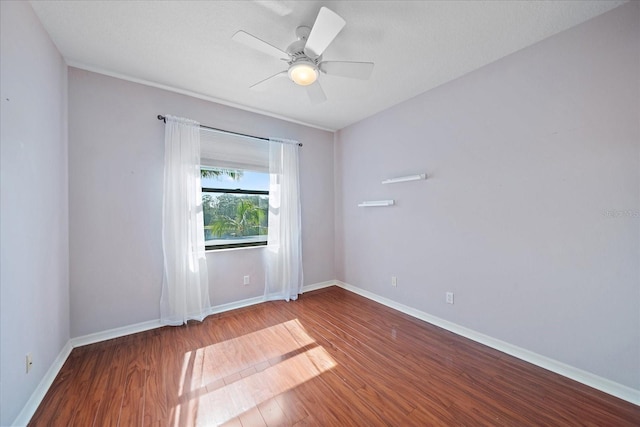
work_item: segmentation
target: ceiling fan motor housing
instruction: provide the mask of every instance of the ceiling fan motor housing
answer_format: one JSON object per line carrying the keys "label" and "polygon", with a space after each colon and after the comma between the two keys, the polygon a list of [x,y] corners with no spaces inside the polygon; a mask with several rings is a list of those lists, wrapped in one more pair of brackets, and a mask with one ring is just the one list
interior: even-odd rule
{"label": "ceiling fan motor housing", "polygon": [[286,50],[287,54],[291,57],[291,61],[289,61],[289,65],[295,62],[299,59],[305,59],[314,62],[316,64],[320,61],[321,55],[315,58],[309,57],[304,51],[305,46],[309,35],[311,30],[309,27],[301,26],[296,28],[296,35],[298,39],[289,45]]}
{"label": "ceiling fan motor housing", "polygon": [[321,59],[321,55],[314,58],[310,57],[304,52],[304,48],[311,30],[309,27],[301,26],[296,28],[296,35],[298,39],[289,45],[286,51],[290,57],[288,73],[289,78],[295,83],[299,85],[306,86],[315,82],[319,74],[318,64]]}
{"label": "ceiling fan motor housing", "polygon": [[311,32],[311,28],[307,26],[299,26],[298,28],[297,26],[295,33],[297,38],[300,40],[302,39],[307,40]]}

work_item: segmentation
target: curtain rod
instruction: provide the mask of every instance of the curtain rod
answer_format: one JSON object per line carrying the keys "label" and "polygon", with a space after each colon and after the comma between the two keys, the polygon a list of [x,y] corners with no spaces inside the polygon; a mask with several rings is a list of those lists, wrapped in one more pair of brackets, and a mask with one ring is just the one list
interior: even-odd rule
{"label": "curtain rod", "polygon": [[[265,141],[269,142],[271,140],[268,138],[260,137],[241,133],[230,131],[225,130],[204,125],[200,124],[200,128],[206,129],[219,132],[235,135]],[[165,117],[161,115],[157,115],[157,119],[162,121],[166,123]],[[297,143],[298,146],[302,147],[304,145],[301,143]]]}

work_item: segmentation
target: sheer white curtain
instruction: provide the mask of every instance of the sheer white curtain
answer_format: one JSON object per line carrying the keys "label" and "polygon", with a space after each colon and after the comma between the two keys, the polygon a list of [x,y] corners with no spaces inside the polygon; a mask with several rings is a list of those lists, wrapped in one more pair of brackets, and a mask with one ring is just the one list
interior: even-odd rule
{"label": "sheer white curtain", "polygon": [[299,192],[299,176],[298,145],[296,141],[276,139],[270,139],[269,165],[270,181],[269,194],[268,241],[266,253],[266,276],[265,299],[276,299],[295,300],[302,291],[303,279],[301,232],[301,212]]}
{"label": "sheer white curtain", "polygon": [[161,322],[170,325],[180,325],[190,320],[202,320],[210,306],[208,287],[208,274],[205,255],[200,170],[200,133],[199,122],[167,115],[165,129],[165,156],[162,235],[164,259],[164,271],[161,301]]}

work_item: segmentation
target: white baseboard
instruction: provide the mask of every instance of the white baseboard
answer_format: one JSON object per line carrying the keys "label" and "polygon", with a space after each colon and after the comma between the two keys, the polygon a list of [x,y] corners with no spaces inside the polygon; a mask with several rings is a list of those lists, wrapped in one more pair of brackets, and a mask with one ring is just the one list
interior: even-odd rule
{"label": "white baseboard", "polygon": [[[25,405],[12,424],[14,426],[26,426],[37,409],[73,349],[79,347],[157,328],[164,326],[159,319],[135,324],[90,334],[70,339],[65,345]],[[263,296],[216,306],[210,308],[209,314],[215,314],[264,302]]]}
{"label": "white baseboard", "polygon": [[576,381],[639,406],[640,404],[640,391],[552,359],[475,331],[394,301],[352,285],[339,281],[334,281],[335,285],[349,291],[434,325],[525,361]]}
{"label": "white baseboard", "polygon": [[[499,340],[394,301],[349,284],[336,280],[307,285],[303,287],[303,293],[326,288],[334,285],[404,313],[518,358],[632,403],[640,406],[640,391],[609,380],[524,349]],[[19,414],[12,425],[19,426],[27,425],[71,352],[73,348],[82,346],[141,332],[164,326],[159,320],[154,320],[131,325],[125,326],[70,339],[63,348]],[[265,301],[264,295],[231,303],[218,305],[210,308],[209,314],[216,314],[261,303]]]}
{"label": "white baseboard", "polygon": [[70,341],[67,342],[51,365],[25,405],[12,424],[14,426],[26,426],[37,409],[67,359],[73,348]]}
{"label": "white baseboard", "polygon": [[[165,326],[158,320],[153,320],[90,334],[70,339],[72,348],[83,346],[103,341],[133,334]],[[229,303],[217,305],[212,307],[207,311],[208,315],[220,313],[261,303],[266,301],[265,296],[260,296]],[[303,292],[307,292],[335,285],[335,281],[327,281],[303,286]]]}
{"label": "white baseboard", "polygon": [[303,286],[302,293],[313,291],[325,288],[332,286],[333,286],[337,283],[334,281],[324,281],[326,282],[322,282]]}
{"label": "white baseboard", "polygon": [[237,309],[246,307],[264,302],[266,301],[263,295],[259,297],[255,297],[235,302],[218,305],[213,307],[209,310],[209,314],[216,314]]}
{"label": "white baseboard", "polygon": [[[15,420],[12,425],[17,426],[26,426],[42,401],[46,393],[52,384],[63,365],[74,348],[96,343],[137,333],[165,326],[158,319],[125,326],[73,338],[68,341],[63,348]],[[239,301],[215,306],[208,309],[208,314],[216,314],[261,303],[266,301],[265,296],[260,296]],[[303,292],[306,292],[334,285],[335,281],[329,281],[316,284],[307,285],[303,288]]]}
{"label": "white baseboard", "polygon": [[[125,326],[77,337],[70,340],[73,348],[79,347],[129,335],[165,326],[159,319]],[[207,315],[211,315],[249,306],[260,303],[266,300],[261,296],[230,303],[223,304],[211,307],[207,311]]]}
{"label": "white baseboard", "polygon": [[158,319],[121,327],[95,333],[89,334],[71,339],[70,341],[73,348],[84,346],[100,342],[133,334],[161,327],[163,326]]}

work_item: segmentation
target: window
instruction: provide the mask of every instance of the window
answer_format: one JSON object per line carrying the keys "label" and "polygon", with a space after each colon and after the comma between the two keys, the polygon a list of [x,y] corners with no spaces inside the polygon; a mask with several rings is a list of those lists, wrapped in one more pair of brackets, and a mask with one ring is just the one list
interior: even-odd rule
{"label": "window", "polygon": [[268,229],[269,183],[269,174],[265,172],[247,170],[215,168],[202,166],[201,170],[202,176],[202,194],[205,241],[206,249],[218,249],[266,245]]}

